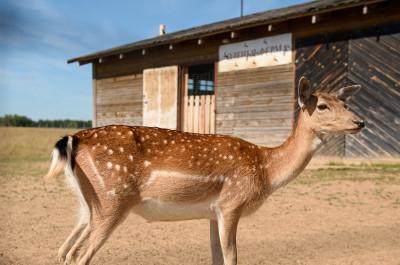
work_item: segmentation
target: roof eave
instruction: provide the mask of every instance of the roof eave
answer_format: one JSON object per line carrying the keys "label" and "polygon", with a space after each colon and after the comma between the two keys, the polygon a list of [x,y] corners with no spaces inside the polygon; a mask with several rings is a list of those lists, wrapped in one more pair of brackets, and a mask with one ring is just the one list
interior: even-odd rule
{"label": "roof eave", "polygon": [[[350,0],[348,1],[343,1],[337,4],[333,3],[324,7],[323,5],[315,7],[311,5],[317,2],[326,2],[324,1],[317,1],[309,2],[298,5],[272,10],[262,12],[218,22],[191,28],[147,39],[132,43],[119,46],[113,48],[71,59],[66,62],[70,63],[79,62],[79,65],[90,63],[100,58],[117,55],[121,53],[125,53],[147,48],[168,44],[173,44],[177,42],[191,40],[199,38],[204,38],[213,35],[222,34],[230,31],[233,29],[237,30],[271,23],[275,23],[288,20],[295,19],[318,14],[352,7],[362,5],[385,1],[386,0]],[[279,14],[266,17],[262,15],[274,11],[279,10],[283,11],[293,9],[295,9],[287,14]],[[225,24],[229,23],[225,26],[217,27],[214,29],[200,31],[196,31],[196,29],[200,29],[205,26],[209,27],[220,24]],[[185,32],[189,32],[193,30],[193,33],[185,34]],[[296,13],[295,7],[299,9]],[[251,17],[255,17],[255,19],[251,19]],[[308,5],[310,8],[306,9]],[[173,36],[169,38],[168,36]]]}

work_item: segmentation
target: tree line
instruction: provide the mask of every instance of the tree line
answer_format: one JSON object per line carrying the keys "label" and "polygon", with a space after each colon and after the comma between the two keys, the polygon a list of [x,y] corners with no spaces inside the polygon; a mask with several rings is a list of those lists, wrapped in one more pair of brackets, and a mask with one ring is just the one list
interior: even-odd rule
{"label": "tree line", "polygon": [[92,120],[85,121],[81,120],[72,120],[68,119],[60,120],[41,120],[35,121],[27,117],[14,114],[15,115],[5,115],[2,117],[0,117],[0,126],[7,127],[41,127],[64,128],[92,128]]}

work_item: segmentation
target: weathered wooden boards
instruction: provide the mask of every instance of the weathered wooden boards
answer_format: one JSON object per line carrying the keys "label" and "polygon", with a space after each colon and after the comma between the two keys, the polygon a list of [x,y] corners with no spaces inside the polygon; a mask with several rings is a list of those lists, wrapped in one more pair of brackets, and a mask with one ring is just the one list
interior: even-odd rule
{"label": "weathered wooden boards", "polygon": [[143,74],[138,74],[136,75],[131,75],[119,77],[102,79],[96,80],[96,108],[97,126],[101,126],[113,124],[142,125],[142,118],[143,114],[142,110],[143,106]]}
{"label": "weathered wooden boards", "polygon": [[[301,77],[302,76],[306,76],[311,82],[314,92],[330,92],[335,91],[346,85],[347,81],[346,77],[348,56],[348,47],[347,42],[341,40],[329,42],[329,44],[316,42],[316,44],[311,39],[299,40],[296,46],[296,85]],[[336,156],[343,157],[345,153],[345,141],[344,136],[329,136],[324,138],[324,143],[318,151],[317,155],[332,156]],[[295,102],[295,116],[297,117],[299,110],[298,102]],[[297,97],[297,89],[295,92]]]}
{"label": "weathered wooden boards", "polygon": [[290,135],[292,128],[293,79],[293,68],[292,64],[285,65],[259,68],[220,73],[218,74],[217,83],[217,117],[217,133],[230,135],[242,138],[255,143],[267,146],[276,146],[284,142]]}
{"label": "weathered wooden boards", "polygon": [[165,67],[146,69],[143,72],[143,125],[146,126],[173,129],[177,129],[177,112],[178,90],[178,66],[170,66]]}
{"label": "weathered wooden boards", "polygon": [[183,117],[182,125],[183,131],[197,133],[203,133],[207,134],[211,133],[215,133],[215,95],[199,95],[195,96],[193,95],[184,97],[183,102],[184,106]]}
{"label": "weathered wooden boards", "polygon": [[[306,39],[298,40],[296,44],[296,82],[303,74],[311,79],[315,91],[330,92],[347,85],[360,84],[362,88],[352,100],[349,105],[357,115],[365,119],[367,127],[359,134],[348,136],[338,136],[326,138],[326,144],[320,149],[318,154],[326,156],[363,157],[379,158],[390,157],[400,157],[400,70],[398,66],[400,59],[400,23],[391,25],[327,36],[320,36]],[[298,111],[298,107],[296,102],[296,114]]]}
{"label": "weathered wooden boards", "polygon": [[350,84],[359,84],[363,87],[352,102],[351,107],[358,115],[366,120],[366,129],[360,134],[350,137],[346,137],[346,156],[353,157],[400,157],[400,70],[399,66],[400,60],[400,24],[396,24],[391,26],[376,28],[376,32],[359,32],[360,35],[349,41],[349,65],[348,78]]}

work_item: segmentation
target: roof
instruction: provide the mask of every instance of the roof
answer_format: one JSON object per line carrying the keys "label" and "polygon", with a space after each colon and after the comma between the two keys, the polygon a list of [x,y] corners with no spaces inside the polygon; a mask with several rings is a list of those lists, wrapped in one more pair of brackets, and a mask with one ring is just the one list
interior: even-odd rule
{"label": "roof", "polygon": [[180,41],[198,38],[212,35],[243,28],[285,20],[336,10],[374,2],[382,2],[378,0],[373,1],[369,0],[321,0],[319,1],[314,1],[282,8],[252,14],[245,16],[222,21],[191,28],[166,34],[116,47],[78,57],[68,60],[68,63],[79,62],[88,63],[96,59],[109,56],[155,46],[174,43]]}

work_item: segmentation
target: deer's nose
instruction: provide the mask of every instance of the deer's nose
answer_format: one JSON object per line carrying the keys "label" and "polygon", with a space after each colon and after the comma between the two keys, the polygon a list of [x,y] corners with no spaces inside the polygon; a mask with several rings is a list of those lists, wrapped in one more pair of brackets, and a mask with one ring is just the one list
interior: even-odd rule
{"label": "deer's nose", "polygon": [[364,121],[360,120],[362,121],[357,120],[353,120],[353,123],[357,125],[359,129],[360,128],[364,128],[365,126],[365,125]]}

